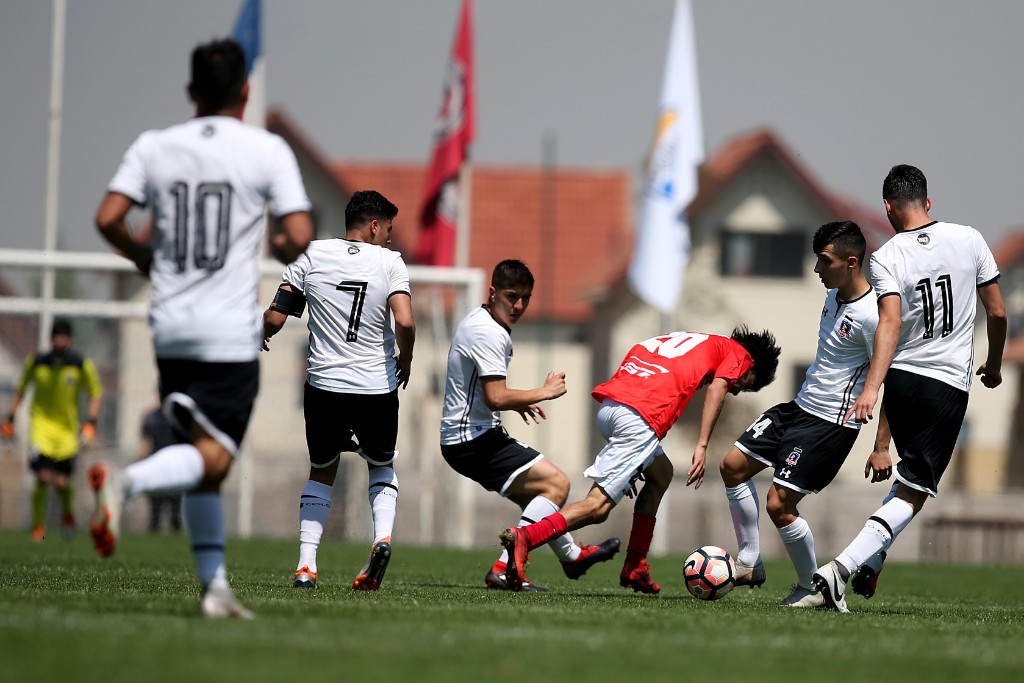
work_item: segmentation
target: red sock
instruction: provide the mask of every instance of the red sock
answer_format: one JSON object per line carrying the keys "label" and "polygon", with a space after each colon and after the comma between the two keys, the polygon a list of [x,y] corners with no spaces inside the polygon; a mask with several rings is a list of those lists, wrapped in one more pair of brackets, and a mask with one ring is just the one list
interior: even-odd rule
{"label": "red sock", "polygon": [[643,513],[634,513],[632,527],[627,549],[625,568],[630,570],[638,566],[641,560],[645,559],[649,551],[652,539],[656,520],[656,516]]}
{"label": "red sock", "polygon": [[545,544],[567,532],[567,523],[564,517],[561,513],[557,512],[544,518],[537,522],[520,528],[520,531],[524,533],[528,542],[530,551]]}

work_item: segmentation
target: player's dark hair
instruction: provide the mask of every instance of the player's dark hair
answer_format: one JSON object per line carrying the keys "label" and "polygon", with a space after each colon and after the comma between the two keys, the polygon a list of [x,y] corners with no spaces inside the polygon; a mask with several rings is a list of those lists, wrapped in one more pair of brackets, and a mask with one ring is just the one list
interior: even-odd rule
{"label": "player's dark hair", "polygon": [[71,337],[73,336],[73,329],[71,323],[67,319],[59,318],[52,323],[51,336],[64,335]]}
{"label": "player's dark hair", "polygon": [[866,252],[866,241],[860,227],[852,221],[838,221],[824,224],[817,229],[812,240],[812,248],[815,254],[820,253],[825,247],[832,245],[833,249],[837,255],[844,259],[850,256],[856,256],[859,263],[863,263]]}
{"label": "player's dark hair", "polygon": [[911,165],[901,164],[892,167],[883,182],[882,194],[883,198],[898,207],[902,207],[912,204],[918,204],[923,207],[926,203],[928,195],[926,178],[921,170]]}
{"label": "player's dark hair", "polygon": [[531,271],[520,259],[506,259],[497,264],[492,273],[491,284],[496,290],[516,288],[533,288],[535,281]]}
{"label": "player's dark hair", "polygon": [[753,367],[755,375],[754,383],[747,391],[755,392],[768,385],[774,381],[780,353],[780,349],[776,344],[775,338],[767,329],[760,332],[751,332],[744,324],[735,328],[730,337],[746,349],[753,359]]}
{"label": "player's dark hair", "polygon": [[393,220],[399,211],[397,206],[391,202],[378,192],[373,190],[355,191],[345,209],[345,225],[347,229],[373,221]]}
{"label": "player's dark hair", "polygon": [[210,114],[238,104],[242,101],[242,90],[247,78],[247,69],[244,51],[238,43],[229,39],[222,39],[199,45],[193,51],[191,57],[191,90],[201,114]]}

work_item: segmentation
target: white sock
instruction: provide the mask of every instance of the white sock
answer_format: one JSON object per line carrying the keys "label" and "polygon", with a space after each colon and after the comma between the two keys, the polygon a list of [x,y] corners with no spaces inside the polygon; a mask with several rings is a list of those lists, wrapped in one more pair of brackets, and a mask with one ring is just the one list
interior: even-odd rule
{"label": "white sock", "polygon": [[913,507],[902,499],[892,498],[881,507],[869,518],[856,538],[835,560],[841,564],[851,573],[873,556],[888,549],[898,534],[909,524],[913,517]]}
{"label": "white sock", "polygon": [[802,517],[798,517],[794,522],[777,530],[797,573],[797,585],[808,589],[812,588],[812,576],[817,568],[813,535],[809,526]]}
{"label": "white sock", "polygon": [[197,570],[197,574],[204,592],[212,587],[228,588],[224,551],[224,521],[220,493],[192,493],[184,496],[184,509]]}
{"label": "white sock", "polygon": [[751,567],[757,566],[761,561],[758,524],[759,512],[759,505],[753,480],[731,487],[726,487],[725,492],[727,497],[736,535],[738,546],[736,561],[744,566]]}
{"label": "white sock", "polygon": [[393,467],[388,466],[369,469],[368,499],[370,504],[374,531],[374,544],[392,536],[396,511],[399,488],[397,476]]}
{"label": "white sock", "polygon": [[299,510],[300,520],[299,538],[300,542],[300,554],[297,570],[307,567],[312,572],[317,572],[317,551],[322,537],[323,531],[329,517],[333,487],[314,481],[307,482],[300,496],[300,506]]}
{"label": "white sock", "polygon": [[205,471],[204,461],[199,451],[192,444],[175,444],[161,449],[150,456],[134,463],[126,468],[123,475],[124,493],[126,497],[132,497],[142,494],[170,495],[191,491],[201,482]]}
{"label": "white sock", "polygon": [[[536,496],[523,510],[518,526],[522,527],[537,522],[546,517],[559,511],[560,507],[552,501],[542,496]],[[547,543],[561,562],[570,562],[575,560],[580,556],[581,548],[575,543],[571,534],[567,532]]]}
{"label": "white sock", "polygon": [[[874,570],[876,575],[881,571],[886,555],[886,550],[880,550],[867,559],[863,564],[869,566]],[[893,499],[899,486],[899,482],[895,482],[887,495],[883,500],[883,505],[887,503]],[[896,538],[895,534],[889,544],[891,546]]]}

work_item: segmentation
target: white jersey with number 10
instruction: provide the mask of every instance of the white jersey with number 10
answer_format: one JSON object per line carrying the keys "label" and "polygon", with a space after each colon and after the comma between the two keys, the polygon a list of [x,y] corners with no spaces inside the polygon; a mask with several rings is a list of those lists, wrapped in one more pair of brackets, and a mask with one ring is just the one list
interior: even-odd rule
{"label": "white jersey with number 10", "polygon": [[145,132],[129,148],[107,190],[124,195],[137,204],[151,206],[153,216],[150,323],[157,357],[220,362],[254,361],[259,351],[262,329],[258,266],[264,243],[266,208],[278,216],[310,209],[294,154],[281,137],[226,116],[200,117],[170,128]]}

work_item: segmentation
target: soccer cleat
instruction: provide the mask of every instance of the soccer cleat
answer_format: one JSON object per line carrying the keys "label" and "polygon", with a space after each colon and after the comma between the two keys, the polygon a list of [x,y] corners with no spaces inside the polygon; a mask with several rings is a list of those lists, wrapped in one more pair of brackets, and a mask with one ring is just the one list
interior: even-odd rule
{"label": "soccer cleat", "polygon": [[293,585],[295,588],[314,589],[317,587],[317,573],[309,569],[309,567],[305,565],[295,572],[295,577]]}
{"label": "soccer cleat", "polygon": [[45,540],[45,530],[43,526],[34,526],[31,532],[31,537],[33,541],[37,542],[41,542]]}
{"label": "soccer cleat", "polygon": [[580,555],[575,561],[564,561],[560,563],[565,574],[570,579],[577,580],[592,566],[597,563],[606,561],[614,557],[620,547],[620,538],[610,538],[598,545],[582,546]]}
{"label": "soccer cleat", "polygon": [[881,570],[876,573],[875,569],[866,564],[859,567],[851,576],[851,587],[854,593],[862,596],[866,599],[870,599],[876,592],[878,580]]}
{"label": "soccer cleat", "polygon": [[752,589],[755,587],[761,587],[766,581],[766,571],[762,563],[759,563],[753,567],[749,567],[736,562],[735,565],[735,577],[734,582],[735,586],[748,586]]}
{"label": "soccer cleat", "polygon": [[239,603],[228,586],[222,587],[211,587],[204,594],[200,603],[200,616],[206,618],[234,618],[250,620],[254,618],[254,614]]}
{"label": "soccer cleat", "polygon": [[525,572],[529,562],[529,549],[527,540],[519,528],[505,528],[499,536],[500,543],[506,549],[508,556],[505,574],[510,591],[519,591],[523,589],[523,585],[526,581]]}
{"label": "soccer cleat", "polygon": [[77,531],[76,520],[72,514],[65,514],[63,517],[63,522],[62,531],[63,535],[66,540],[72,540],[75,536]]}
{"label": "soccer cleat", "polygon": [[839,612],[848,613],[845,596],[846,581],[841,578],[836,562],[832,561],[820,568],[813,575],[814,589],[822,594],[826,607]]}
{"label": "soccer cleat", "polygon": [[388,541],[383,540],[376,543],[372,548],[367,563],[353,582],[351,590],[374,591],[378,590],[387,569],[391,554],[391,546]]}
{"label": "soccer cleat", "polygon": [[825,606],[825,600],[822,593],[814,590],[797,585],[793,585],[789,595],[778,603],[780,606],[798,608],[816,608]]}
{"label": "soccer cleat", "polygon": [[649,594],[656,594],[660,592],[661,588],[651,577],[649,564],[646,559],[642,559],[637,566],[629,570],[625,566],[620,576],[620,586],[630,588],[634,591]]}
{"label": "soccer cleat", "polygon": [[112,466],[103,462],[97,462],[89,468],[87,476],[89,485],[96,495],[96,508],[90,520],[90,529],[97,552],[102,557],[108,557],[114,553],[118,541],[121,500],[120,478]]}
{"label": "soccer cleat", "polygon": [[[500,590],[512,590],[509,585],[506,572],[506,563],[498,561],[488,572],[485,577],[485,583],[489,589]],[[527,579],[524,578],[521,585],[520,591],[525,592],[547,592],[548,588],[534,584]]]}
{"label": "soccer cleat", "polygon": [[[497,562],[487,573],[483,579],[488,588],[497,591],[511,591],[505,569],[505,562]],[[522,586],[519,590],[524,593],[547,593],[548,589],[531,582],[527,579],[523,579]],[[495,570],[499,563],[503,567],[499,570]]]}

